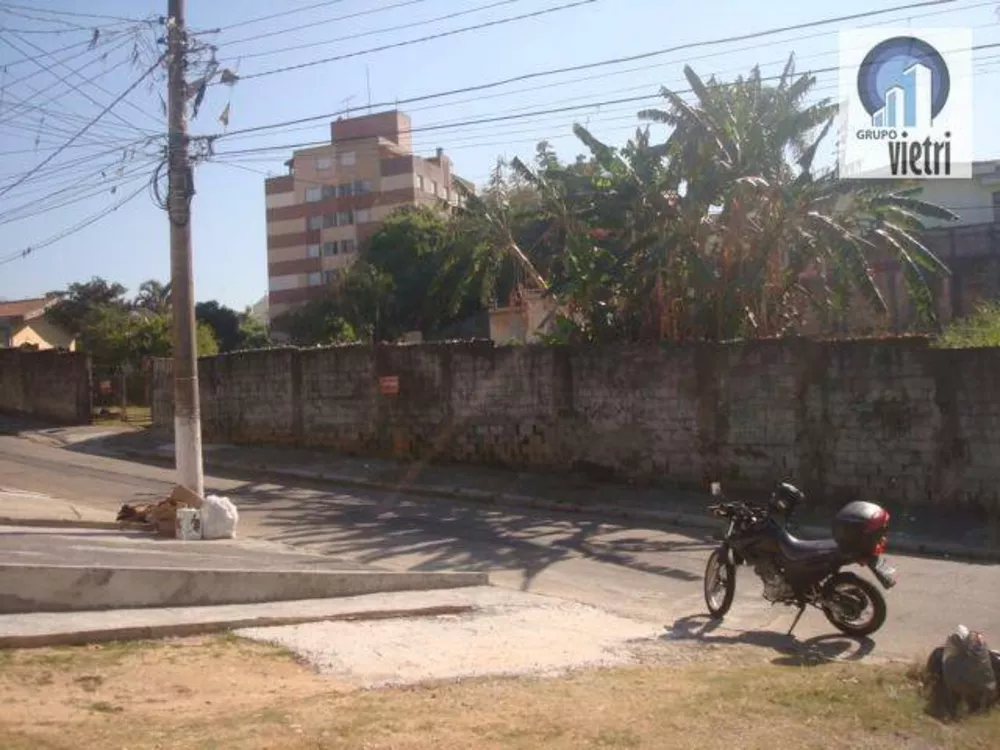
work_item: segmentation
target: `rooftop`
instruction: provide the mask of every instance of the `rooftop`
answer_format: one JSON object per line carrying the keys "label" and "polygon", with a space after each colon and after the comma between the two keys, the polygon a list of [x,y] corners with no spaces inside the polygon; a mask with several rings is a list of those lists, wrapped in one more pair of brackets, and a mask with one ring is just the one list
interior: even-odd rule
{"label": "rooftop", "polygon": [[40,315],[52,304],[53,300],[45,297],[20,300],[4,301],[0,301],[0,318],[33,318]]}

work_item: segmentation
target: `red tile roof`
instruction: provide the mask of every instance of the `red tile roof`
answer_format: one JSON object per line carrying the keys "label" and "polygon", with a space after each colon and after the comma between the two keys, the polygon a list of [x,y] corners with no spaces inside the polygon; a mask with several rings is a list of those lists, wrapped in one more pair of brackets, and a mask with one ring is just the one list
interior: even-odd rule
{"label": "red tile roof", "polygon": [[16,318],[33,317],[44,311],[50,300],[45,297],[21,300],[5,301],[0,301],[0,318]]}

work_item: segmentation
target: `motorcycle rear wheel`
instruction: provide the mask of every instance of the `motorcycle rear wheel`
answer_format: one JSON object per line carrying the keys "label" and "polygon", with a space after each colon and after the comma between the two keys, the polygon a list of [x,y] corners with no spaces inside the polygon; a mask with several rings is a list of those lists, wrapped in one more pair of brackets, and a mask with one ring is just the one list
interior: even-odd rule
{"label": "motorcycle rear wheel", "polygon": [[[884,597],[872,583],[852,573],[842,572],[831,577],[825,587],[822,609],[828,621],[841,632],[851,637],[862,638],[873,634],[883,626],[887,616],[887,607]],[[855,616],[844,610],[853,609],[867,610],[870,604],[871,614],[867,616]]]}
{"label": "motorcycle rear wheel", "polygon": [[736,576],[736,567],[729,559],[727,551],[723,546],[712,552],[707,563],[704,580],[704,592],[705,600],[710,616],[714,619],[721,619],[727,614],[731,607],[735,596]]}

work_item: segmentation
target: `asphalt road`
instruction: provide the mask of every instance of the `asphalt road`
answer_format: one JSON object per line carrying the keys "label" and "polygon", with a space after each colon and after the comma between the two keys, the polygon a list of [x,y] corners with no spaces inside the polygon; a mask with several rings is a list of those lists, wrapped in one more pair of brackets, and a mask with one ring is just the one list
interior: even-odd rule
{"label": "asphalt road", "polygon": [[[207,491],[230,496],[241,510],[239,533],[390,569],[488,570],[495,585],[587,603],[611,612],[660,624],[676,639],[696,637],[708,642],[738,642],[776,646],[795,613],[783,607],[772,607],[760,598],[760,583],[749,569],[740,570],[736,603],[722,628],[707,628],[701,590],[704,565],[713,544],[707,538],[572,515],[493,508],[447,500],[334,488],[302,481],[289,484],[249,473],[241,478],[208,477]],[[899,585],[887,594],[890,616],[884,629],[856,652],[896,656],[923,656],[959,623],[1000,637],[999,566],[897,556],[890,557],[900,576]],[[7,488],[40,493],[103,509],[112,517],[121,503],[161,497],[172,487],[172,472],[158,467],[77,453],[10,436],[0,436],[0,484]],[[819,639],[833,632],[820,613],[809,611],[795,632],[800,639]]]}

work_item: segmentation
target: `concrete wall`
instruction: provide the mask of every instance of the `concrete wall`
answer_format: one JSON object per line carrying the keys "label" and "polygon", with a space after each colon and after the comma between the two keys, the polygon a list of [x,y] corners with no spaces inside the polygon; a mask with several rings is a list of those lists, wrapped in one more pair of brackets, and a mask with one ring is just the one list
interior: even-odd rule
{"label": "concrete wall", "polygon": [[[767,488],[777,478],[791,478],[819,497],[839,501],[860,496],[924,505],[1000,506],[1000,350],[933,350],[921,338],[883,341],[829,342],[787,340],[728,345],[624,346],[582,349],[536,346],[493,347],[489,342],[328,348],[230,354],[202,360],[200,367],[205,440],[221,442],[270,442],[325,447],[339,451],[522,467],[568,468],[581,461],[608,468],[620,477],[701,485],[717,477],[734,487]],[[169,362],[156,363],[156,423],[171,425]],[[379,376],[399,376],[399,396],[380,395]]]}
{"label": "concrete wall", "polygon": [[89,424],[91,417],[91,386],[89,357],[82,353],[71,352],[0,350],[0,412],[23,414],[69,424]]}

